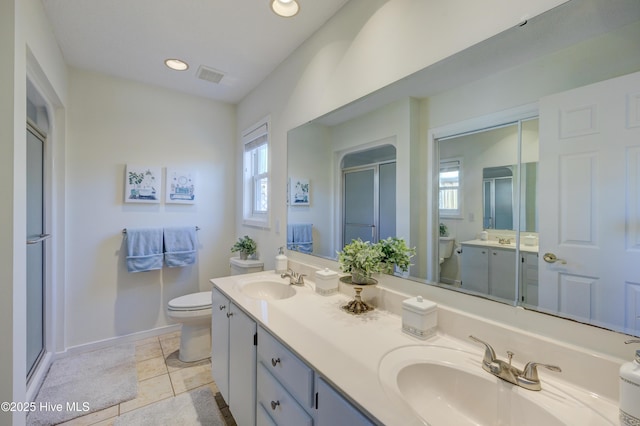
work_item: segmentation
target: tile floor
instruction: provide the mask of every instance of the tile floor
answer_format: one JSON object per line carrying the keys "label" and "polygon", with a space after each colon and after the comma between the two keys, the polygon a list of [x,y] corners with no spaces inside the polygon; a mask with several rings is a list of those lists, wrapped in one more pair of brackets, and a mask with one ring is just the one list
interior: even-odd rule
{"label": "tile floor", "polygon": [[209,359],[193,363],[183,363],[178,358],[178,351],[180,338],[179,331],[146,339],[136,342],[136,363],[138,379],[138,396],[134,399],[82,417],[77,418],[61,424],[65,426],[112,426],[117,416],[148,405],[161,400],[174,397],[184,392],[203,386],[209,386],[228,426],[237,426],[211,375],[211,360]]}

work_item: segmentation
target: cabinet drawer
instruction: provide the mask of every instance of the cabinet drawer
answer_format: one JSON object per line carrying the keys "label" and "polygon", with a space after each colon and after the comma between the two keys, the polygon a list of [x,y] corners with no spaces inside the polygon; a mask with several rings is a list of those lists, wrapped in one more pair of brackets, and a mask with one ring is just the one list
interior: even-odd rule
{"label": "cabinet drawer", "polygon": [[314,403],[313,394],[313,370],[311,369],[296,356],[267,332],[263,329],[259,327],[258,332],[258,360],[262,362],[267,370],[278,379],[305,407],[312,408]]}
{"label": "cabinet drawer", "polygon": [[258,403],[257,405],[256,420],[256,426],[278,426],[269,415],[267,410],[262,404]]}
{"label": "cabinet drawer", "polygon": [[257,407],[263,406],[269,414],[270,419],[279,425],[312,426],[312,418],[296,401],[290,394],[267,369],[262,363],[259,363],[257,370]]}

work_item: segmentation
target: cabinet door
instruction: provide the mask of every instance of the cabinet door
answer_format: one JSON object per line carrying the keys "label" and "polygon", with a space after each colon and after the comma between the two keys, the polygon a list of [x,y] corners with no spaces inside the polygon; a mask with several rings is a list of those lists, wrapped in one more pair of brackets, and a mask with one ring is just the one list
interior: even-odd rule
{"label": "cabinet door", "polygon": [[538,253],[532,253],[526,252],[522,254],[522,276],[521,280],[524,290],[522,300],[526,305],[538,306]]}
{"label": "cabinet door", "polygon": [[229,320],[227,316],[229,312],[230,304],[229,299],[216,288],[212,289],[212,328],[212,376],[225,401],[229,402]]}
{"label": "cabinet door", "polygon": [[321,378],[317,379],[317,403],[316,426],[324,426],[347,425],[351,426],[368,425],[374,425],[371,421],[354,407],[343,397]]}
{"label": "cabinet door", "polygon": [[490,250],[489,263],[489,268],[490,294],[496,297],[507,299],[511,301],[515,300],[516,286],[515,278],[517,265],[516,260],[516,254],[515,250],[507,249],[492,249]]}
{"label": "cabinet door", "polygon": [[256,401],[255,393],[256,387],[256,348],[255,343],[256,323],[233,303],[230,305],[229,330],[230,335],[229,346],[229,398],[227,402],[232,413],[238,425],[254,425]]}
{"label": "cabinet door", "polygon": [[488,267],[488,248],[468,245],[463,245],[462,256],[461,286],[466,289],[476,291],[485,294],[489,294]]}

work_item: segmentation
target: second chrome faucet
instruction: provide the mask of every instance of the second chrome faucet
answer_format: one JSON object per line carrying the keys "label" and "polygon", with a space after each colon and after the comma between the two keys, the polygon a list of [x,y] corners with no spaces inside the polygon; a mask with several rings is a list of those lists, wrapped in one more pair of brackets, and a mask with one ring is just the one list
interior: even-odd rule
{"label": "second chrome faucet", "polygon": [[288,269],[287,272],[281,274],[281,278],[284,278],[289,277],[289,284],[292,285],[297,285],[301,286],[305,284],[304,281],[304,274],[298,273],[292,270],[293,269]]}
{"label": "second chrome faucet", "polygon": [[537,367],[544,367],[552,371],[561,372],[560,367],[534,362],[528,362],[522,371],[511,364],[513,352],[507,351],[508,361],[504,361],[497,358],[494,350],[489,344],[471,335],[468,338],[485,346],[485,351],[482,363],[483,369],[501,379],[529,390],[539,391],[542,387],[538,376]]}

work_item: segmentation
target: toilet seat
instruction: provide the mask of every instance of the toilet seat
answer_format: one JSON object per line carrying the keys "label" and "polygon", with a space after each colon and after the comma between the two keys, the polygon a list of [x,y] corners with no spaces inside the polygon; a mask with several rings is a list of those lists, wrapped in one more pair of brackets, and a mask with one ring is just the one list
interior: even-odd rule
{"label": "toilet seat", "polygon": [[211,309],[212,300],[211,299],[211,290],[206,292],[202,292],[189,294],[172,299],[168,304],[168,310],[173,311],[195,311]]}

